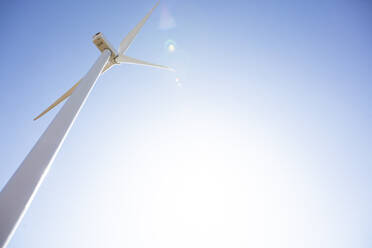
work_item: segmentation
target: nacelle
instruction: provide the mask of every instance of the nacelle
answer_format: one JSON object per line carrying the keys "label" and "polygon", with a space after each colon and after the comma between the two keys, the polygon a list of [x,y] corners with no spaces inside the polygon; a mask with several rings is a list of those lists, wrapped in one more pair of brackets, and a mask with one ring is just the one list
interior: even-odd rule
{"label": "nacelle", "polygon": [[102,53],[105,49],[109,49],[111,52],[110,61],[116,64],[115,59],[118,55],[117,51],[115,49],[103,35],[101,32],[99,32],[93,36],[93,42]]}

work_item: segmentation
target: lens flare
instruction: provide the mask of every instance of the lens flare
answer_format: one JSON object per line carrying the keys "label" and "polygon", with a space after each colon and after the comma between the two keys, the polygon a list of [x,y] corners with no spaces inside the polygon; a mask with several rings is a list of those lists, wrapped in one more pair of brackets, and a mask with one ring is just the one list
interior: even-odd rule
{"label": "lens flare", "polygon": [[176,27],[176,23],[174,18],[167,7],[165,6],[163,6],[160,17],[159,28],[162,30],[168,30]]}
{"label": "lens flare", "polygon": [[181,83],[179,78],[177,77],[175,80],[177,84],[177,86],[181,88],[182,87],[182,83]]}
{"label": "lens flare", "polygon": [[176,48],[176,43],[172,40],[167,40],[165,43],[165,47],[167,51],[171,53],[175,52]]}
{"label": "lens flare", "polygon": [[170,52],[174,52],[175,50],[175,46],[172,44],[171,43],[168,47],[168,51]]}

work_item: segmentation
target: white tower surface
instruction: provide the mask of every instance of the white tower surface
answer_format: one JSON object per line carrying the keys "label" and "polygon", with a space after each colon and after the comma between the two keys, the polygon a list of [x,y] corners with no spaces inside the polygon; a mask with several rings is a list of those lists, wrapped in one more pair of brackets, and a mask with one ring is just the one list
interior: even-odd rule
{"label": "white tower surface", "polygon": [[74,121],[95,83],[100,73],[107,62],[111,54],[110,50],[105,50],[98,59],[91,69],[78,86],[40,138],[17,170],[3,189],[0,194],[0,246],[4,247],[14,231],[25,212],[47,172]]}
{"label": "white tower surface", "polygon": [[117,53],[101,33],[97,33],[93,38],[94,43],[102,53],[88,72],[83,78],[38,116],[35,119],[39,118],[64,100],[69,98],[63,106],[16,171],[4,187],[0,193],[0,247],[3,248],[7,245],[31,202],[50,167],[67,134],[99,76],[114,65],[124,63],[150,66],[170,70],[174,70],[168,67],[154,64],[125,56],[124,54],[142,27],[159,3],[157,3],[145,17],[129,33],[123,40],[120,45]]}

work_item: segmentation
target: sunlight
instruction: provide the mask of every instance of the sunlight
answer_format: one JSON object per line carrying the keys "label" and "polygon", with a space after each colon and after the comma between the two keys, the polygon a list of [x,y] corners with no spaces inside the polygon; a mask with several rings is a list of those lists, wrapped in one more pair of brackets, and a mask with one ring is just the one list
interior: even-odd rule
{"label": "sunlight", "polygon": [[[285,220],[280,215],[275,204],[268,204],[267,199],[276,198],[276,192],[270,189],[267,184],[269,179],[265,174],[265,168],[272,162],[270,158],[265,158],[259,154],[268,153],[275,157],[280,156],[268,146],[262,152],[254,149],[256,137],[250,136],[251,144],[239,139],[243,134],[234,129],[231,123],[217,124],[216,120],[184,122],[174,126],[174,120],[154,133],[146,127],[142,136],[137,136],[133,149],[134,153],[132,158],[124,164],[117,160],[107,175],[106,188],[99,190],[105,192],[106,211],[99,211],[107,215],[100,218],[107,223],[101,226],[115,226],[120,232],[109,233],[123,242],[129,242],[129,246],[138,246],[138,232],[143,238],[144,246],[159,247],[250,247],[264,247],[265,226],[272,221],[280,223]],[[282,209],[287,209],[286,202],[282,202]],[[135,164],[127,168],[131,160]],[[282,192],[282,197],[286,198],[286,192]],[[270,230],[276,234],[278,230]],[[109,223],[108,219],[116,223]],[[273,217],[271,213],[278,215]]]}

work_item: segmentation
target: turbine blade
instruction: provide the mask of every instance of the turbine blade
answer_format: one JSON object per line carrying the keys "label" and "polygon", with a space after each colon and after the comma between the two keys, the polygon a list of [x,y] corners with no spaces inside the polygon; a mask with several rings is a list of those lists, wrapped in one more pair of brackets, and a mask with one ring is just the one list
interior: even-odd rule
{"label": "turbine blade", "polygon": [[154,64],[149,62],[143,61],[123,55],[119,55],[116,59],[117,62],[122,63],[132,64],[148,66],[158,68],[167,70],[172,71],[176,71],[172,68],[167,66]]}
{"label": "turbine blade", "polygon": [[79,84],[81,80],[79,80],[75,85],[66,92],[52,104],[40,114],[35,118],[33,119],[36,120],[43,116],[44,115],[59,104],[60,103],[70,96],[75,89]]}
{"label": "turbine blade", "polygon": [[[44,115],[63,101],[71,95],[75,89],[79,84],[82,79],[81,79],[74,85],[52,104],[40,114],[36,117],[33,119],[36,120],[43,116]],[[105,65],[101,73],[102,74],[109,69],[115,64],[110,61]]]}
{"label": "turbine blade", "polygon": [[101,73],[102,74],[108,70],[113,66],[115,65],[115,62],[114,64],[111,60],[107,62]]}
{"label": "turbine blade", "polygon": [[145,17],[132,29],[122,41],[120,44],[118,51],[119,54],[124,54],[129,47],[132,42],[145,23],[152,13],[156,8],[159,4],[159,0],[155,5]]}

